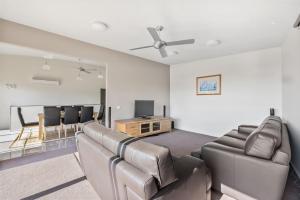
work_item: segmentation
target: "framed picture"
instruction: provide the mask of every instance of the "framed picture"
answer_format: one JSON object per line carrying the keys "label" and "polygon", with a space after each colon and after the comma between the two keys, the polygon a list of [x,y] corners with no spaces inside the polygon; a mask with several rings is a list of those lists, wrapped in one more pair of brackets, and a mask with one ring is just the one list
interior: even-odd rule
{"label": "framed picture", "polygon": [[221,95],[221,75],[219,74],[220,75],[216,75],[197,77],[196,80],[196,95]]}

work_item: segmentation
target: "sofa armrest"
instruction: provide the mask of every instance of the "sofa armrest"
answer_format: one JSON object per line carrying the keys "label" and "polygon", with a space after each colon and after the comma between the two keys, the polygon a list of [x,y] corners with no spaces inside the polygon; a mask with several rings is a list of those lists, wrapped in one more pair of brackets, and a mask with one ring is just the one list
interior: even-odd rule
{"label": "sofa armrest", "polygon": [[184,199],[195,200],[206,200],[204,199],[211,200],[211,176],[210,172],[201,159],[195,158],[191,156],[184,156],[180,158],[174,158],[174,165],[176,173],[178,180],[175,182],[167,186],[158,192],[152,199],[167,200],[180,200]]}
{"label": "sofa armrest", "polygon": [[238,132],[241,133],[247,134],[250,135],[257,127],[258,129],[258,126],[252,125],[242,125],[238,126]]}
{"label": "sofa armrest", "polygon": [[130,164],[125,161],[120,161],[116,166],[115,174],[116,180],[118,186],[117,189],[119,194],[119,198],[120,200],[131,199],[142,199],[146,200],[151,199],[152,196],[156,194],[158,190],[157,187],[154,177],[149,174],[147,174]]}
{"label": "sofa armrest", "polygon": [[[248,156],[238,149],[227,147],[223,145],[215,143],[208,144],[210,145],[205,145],[202,149],[201,156],[212,173],[212,188],[237,199],[253,199],[276,200],[280,200],[284,190],[289,169],[289,166],[277,164],[269,160]],[[273,183],[269,183],[271,179]]]}

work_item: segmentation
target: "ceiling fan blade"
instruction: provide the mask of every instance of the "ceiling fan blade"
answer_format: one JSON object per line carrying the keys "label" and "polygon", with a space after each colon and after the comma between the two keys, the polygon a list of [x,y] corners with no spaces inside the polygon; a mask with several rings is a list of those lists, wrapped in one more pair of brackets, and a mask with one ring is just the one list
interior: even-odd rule
{"label": "ceiling fan blade", "polygon": [[83,72],[87,73],[88,74],[92,73],[91,72],[84,70]]}
{"label": "ceiling fan blade", "polygon": [[166,53],[165,47],[161,47],[159,50],[160,53],[163,58],[168,56],[167,51]]}
{"label": "ceiling fan blade", "polygon": [[154,40],[155,41],[161,41],[161,40],[155,28],[149,27],[147,29],[150,34]]}
{"label": "ceiling fan blade", "polygon": [[149,46],[145,46],[131,49],[128,50],[135,50],[147,48],[153,47],[153,45]]}
{"label": "ceiling fan blade", "polygon": [[196,41],[193,39],[188,39],[186,40],[182,40],[176,41],[166,42],[166,45],[168,46],[183,45],[188,44],[192,44]]}

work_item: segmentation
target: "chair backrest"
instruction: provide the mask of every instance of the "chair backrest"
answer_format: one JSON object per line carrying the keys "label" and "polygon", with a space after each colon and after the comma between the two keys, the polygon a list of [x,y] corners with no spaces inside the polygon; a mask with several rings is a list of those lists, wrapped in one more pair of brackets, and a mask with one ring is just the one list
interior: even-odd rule
{"label": "chair backrest", "polygon": [[82,105],[75,105],[72,107],[78,110],[78,112],[82,110],[80,109],[84,106]]}
{"label": "chair backrest", "polygon": [[17,110],[19,119],[22,126],[23,128],[25,126],[25,122],[22,114],[21,107],[18,107]]}
{"label": "chair backrest", "polygon": [[58,126],[60,125],[61,119],[60,109],[59,107],[49,106],[45,106],[44,109],[44,125],[45,127],[54,126]]}
{"label": "chair backrest", "polygon": [[63,124],[75,124],[79,122],[79,112],[76,108],[72,107],[65,107],[65,112],[64,117]]}
{"label": "chair backrest", "polygon": [[105,105],[101,105],[99,111],[98,115],[97,120],[103,120],[105,111]]}
{"label": "chair backrest", "polygon": [[65,108],[69,108],[73,106],[62,106],[60,107],[61,111],[65,111]]}
{"label": "chair backrest", "polygon": [[93,108],[92,106],[90,107],[81,107],[80,123],[83,123],[93,120]]}

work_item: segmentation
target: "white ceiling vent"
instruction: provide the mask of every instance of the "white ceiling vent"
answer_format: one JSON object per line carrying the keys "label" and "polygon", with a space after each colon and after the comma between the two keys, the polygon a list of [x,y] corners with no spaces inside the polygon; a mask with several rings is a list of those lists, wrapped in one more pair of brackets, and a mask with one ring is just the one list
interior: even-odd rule
{"label": "white ceiling vent", "polygon": [[300,28],[300,15],[299,15],[294,25],[294,28]]}
{"label": "white ceiling vent", "polygon": [[52,79],[41,77],[32,77],[32,83],[47,85],[58,86],[60,86],[60,81],[58,80]]}

